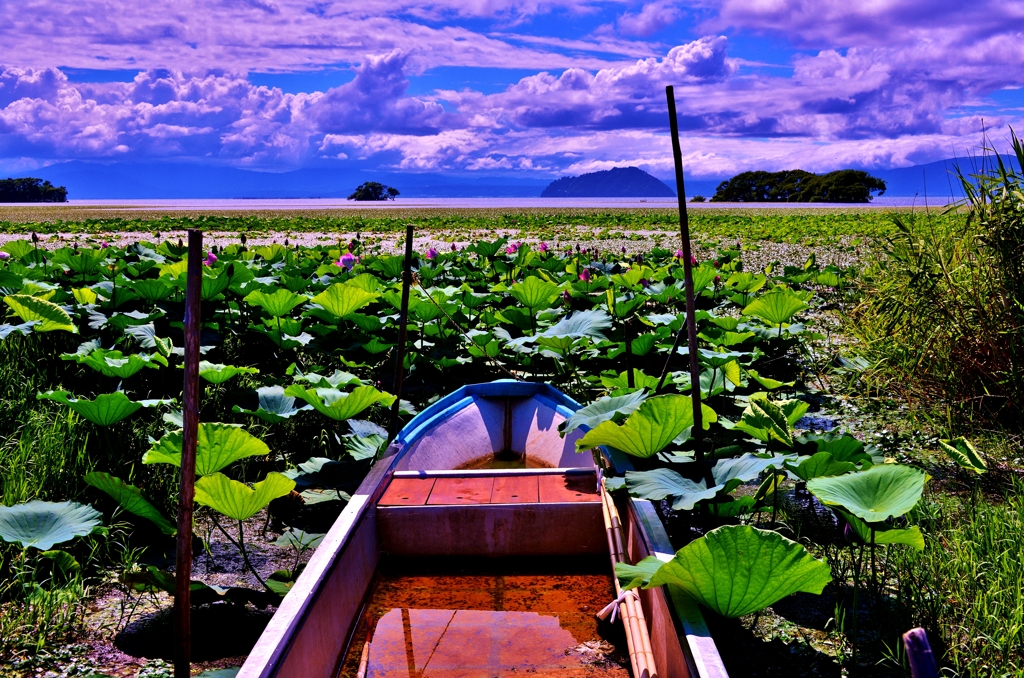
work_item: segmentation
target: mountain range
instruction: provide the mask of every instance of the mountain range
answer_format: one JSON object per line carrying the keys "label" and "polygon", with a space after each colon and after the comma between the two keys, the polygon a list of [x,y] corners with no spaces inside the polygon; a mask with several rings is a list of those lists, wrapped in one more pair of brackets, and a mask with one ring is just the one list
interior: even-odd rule
{"label": "mountain range", "polygon": [[[533,173],[506,174],[454,173],[399,173],[340,168],[306,168],[280,173],[264,172],[221,166],[169,163],[119,163],[105,164],[80,161],[71,161],[16,174],[44,178],[59,186],[66,186],[71,200],[275,198],[346,198],[361,182],[376,181],[399,188],[402,198],[539,197],[552,182],[551,174]],[[940,198],[961,195],[953,171],[957,163],[968,173],[973,172],[978,161],[948,159],[905,168],[867,171],[887,182],[886,197],[932,196]],[[686,196],[702,195],[710,199],[719,183],[729,177],[686,179]],[[650,176],[662,187],[648,197],[665,196],[664,190],[675,191],[675,181],[666,177],[663,183]],[[613,181],[603,195],[589,194],[585,197],[616,197]]]}

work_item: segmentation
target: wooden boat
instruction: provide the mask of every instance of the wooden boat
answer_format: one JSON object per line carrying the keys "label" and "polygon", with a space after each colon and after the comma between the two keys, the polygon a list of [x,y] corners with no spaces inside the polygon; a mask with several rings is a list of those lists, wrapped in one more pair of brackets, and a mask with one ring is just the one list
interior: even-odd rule
{"label": "wooden boat", "polygon": [[[610,552],[605,528],[608,507],[598,489],[599,473],[592,455],[576,453],[575,444],[584,429],[561,438],[557,427],[580,406],[548,384],[504,380],[466,386],[434,403],[408,423],[367,476],[308,563],[242,667],[239,678],[335,678],[351,641],[382,556],[514,557],[589,557]],[[639,592],[639,608],[660,678],[723,678],[727,674],[696,603],[680,590],[661,588]],[[609,508],[621,516],[623,557],[634,563],[651,554],[668,561],[674,552],[651,502],[623,497]],[[601,450],[617,473],[631,468],[628,460],[615,451]]]}

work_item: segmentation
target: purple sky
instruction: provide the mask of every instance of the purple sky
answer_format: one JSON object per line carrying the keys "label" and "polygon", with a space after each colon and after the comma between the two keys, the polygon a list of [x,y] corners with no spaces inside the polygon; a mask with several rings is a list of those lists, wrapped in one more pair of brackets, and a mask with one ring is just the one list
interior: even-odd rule
{"label": "purple sky", "polygon": [[540,171],[560,175],[634,164],[663,177],[672,174],[663,86],[676,84],[687,173],[695,177],[728,175],[746,169],[898,168],[978,150],[983,124],[1001,148],[1011,126],[1024,132],[1024,0],[699,0],[692,2],[609,0],[364,0],[337,3],[312,0],[150,0],[146,2],[28,0],[0,3],[0,171],[24,171],[71,159],[117,162],[189,161],[273,170],[322,165],[413,171]]}

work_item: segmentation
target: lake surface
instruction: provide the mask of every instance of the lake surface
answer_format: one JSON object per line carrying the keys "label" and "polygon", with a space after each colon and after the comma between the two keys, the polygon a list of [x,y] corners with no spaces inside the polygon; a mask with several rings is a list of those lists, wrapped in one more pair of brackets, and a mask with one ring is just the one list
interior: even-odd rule
{"label": "lake surface", "polygon": [[[114,206],[124,209],[178,211],[182,210],[213,211],[262,210],[405,209],[457,209],[475,208],[486,209],[531,208],[605,208],[668,209],[675,208],[678,202],[673,198],[530,198],[508,197],[504,198],[399,198],[393,201],[379,202],[356,202],[339,198],[281,199],[160,199],[108,200],[73,200],[55,205],[104,208]],[[866,204],[828,203],[687,203],[690,209],[722,208],[761,209],[765,208],[786,209],[869,207],[882,208],[913,206],[925,207],[922,198],[904,197],[882,197]],[[948,198],[929,198],[928,206],[941,207],[951,202]],[[45,206],[36,203],[34,207]]]}

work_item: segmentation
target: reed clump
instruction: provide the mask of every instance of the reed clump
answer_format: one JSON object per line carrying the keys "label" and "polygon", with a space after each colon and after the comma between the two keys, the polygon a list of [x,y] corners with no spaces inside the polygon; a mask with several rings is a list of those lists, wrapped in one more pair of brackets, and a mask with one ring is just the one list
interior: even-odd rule
{"label": "reed clump", "polygon": [[[925,411],[941,411],[950,430],[977,426],[1019,430],[1022,422],[1016,414],[1024,403],[1024,175],[995,155],[995,168],[967,176],[957,170],[966,197],[955,209],[963,216],[959,219],[937,218],[925,214],[893,215],[896,232],[886,238],[878,260],[866,270],[861,283],[862,301],[847,318],[848,331],[860,339],[862,352],[872,365],[865,375],[870,385],[902,396]],[[1024,163],[1024,146],[1011,129],[1012,143],[1018,164]]]}

